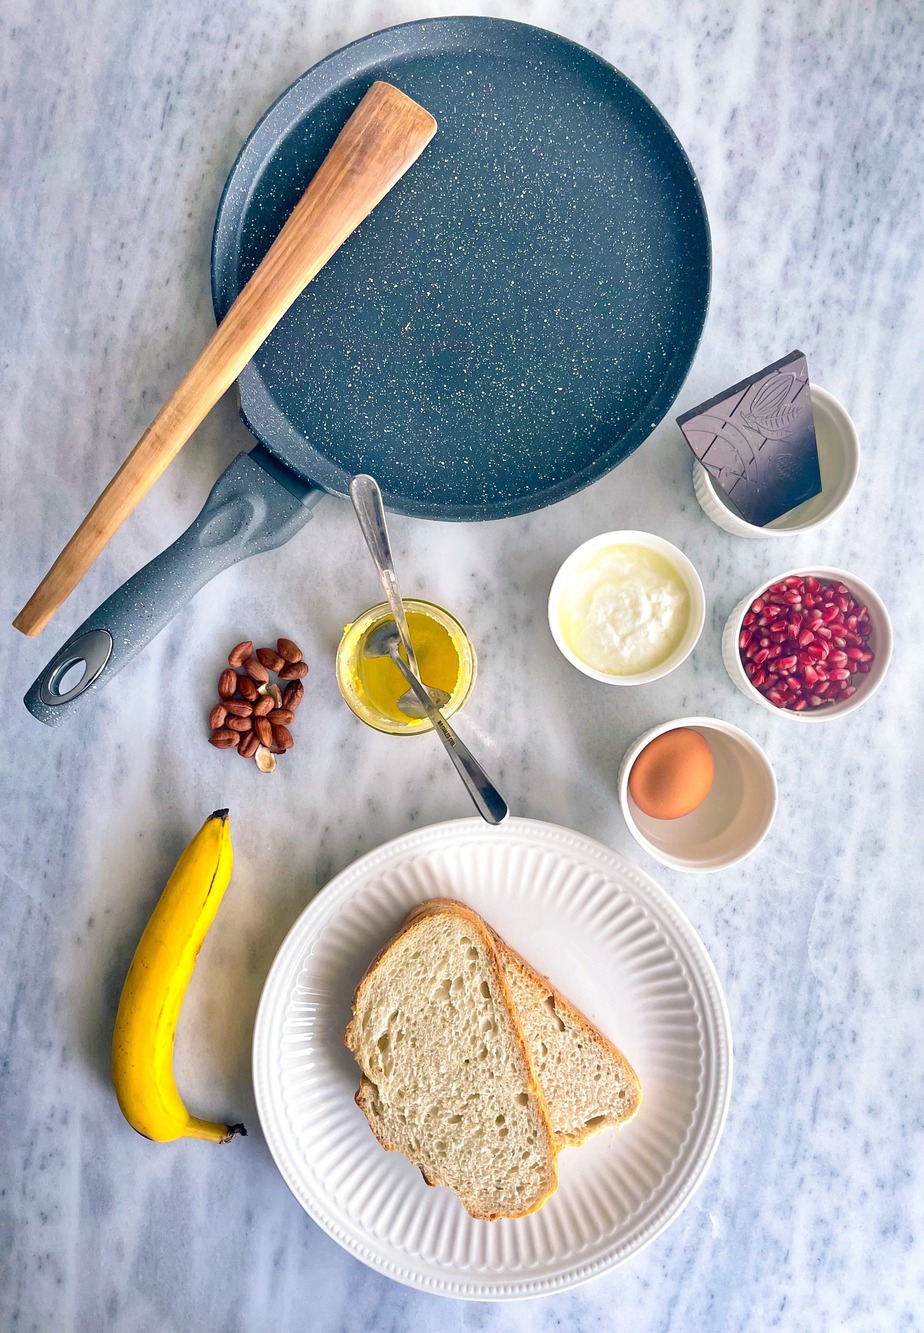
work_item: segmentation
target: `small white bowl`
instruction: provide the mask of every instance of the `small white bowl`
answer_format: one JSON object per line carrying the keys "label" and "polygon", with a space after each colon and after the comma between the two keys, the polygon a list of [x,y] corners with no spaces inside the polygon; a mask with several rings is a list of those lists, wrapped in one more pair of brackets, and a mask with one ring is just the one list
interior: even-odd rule
{"label": "small white bowl", "polygon": [[[644,684],[660,679],[680,665],[693,650],[702,632],[705,616],[705,594],[698,573],[688,558],[675,546],[657,535],[640,531],[627,530],[605,533],[590,539],[574,550],[562,564],[552,584],[548,606],[549,624],[554,641],[567,660],[589,677],[603,683],[624,686]],[[658,665],[642,672],[618,675],[597,670],[582,660],[567,644],[560,626],[559,607],[569,573],[580,560],[594,550],[621,545],[635,545],[651,550],[671,563],[685,584],[690,602],[688,623],[684,635],[674,651]]]}
{"label": "small white bowl", "polygon": [[[749,698],[776,716],[781,716],[798,723],[821,723],[840,718],[860,707],[869,700],[881,684],[886,674],[892,654],[892,629],[887,609],[872,587],[854,574],[837,568],[814,566],[788,570],[768,578],[739,602],[729,617],[723,632],[722,653],[724,664],[734,684]],[[874,657],[869,674],[854,676],[851,682],[856,686],[856,693],[848,699],[823,707],[797,712],[774,705],[756,689],[746,675],[739,652],[739,636],[742,630],[744,617],[753,601],[772,584],[778,583],[793,575],[802,577],[810,576],[842,582],[868,609],[872,629],[869,641]]]}
{"label": "small white bowl", "polygon": [[695,458],[693,466],[695,494],[705,514],[718,526],[732,535],[755,539],[787,537],[818,527],[832,517],[845,503],[852,490],[858,474],[860,458],[859,442],[855,426],[843,405],[831,393],[811,384],[812,406],[822,484],[822,492],[763,527],[749,523],[738,514],[705,467]]}
{"label": "small white bowl", "polygon": [[[622,762],[618,776],[619,803],[631,833],[640,846],[661,864],[689,873],[704,873],[727,868],[743,860],[760,845],[772,824],[777,809],[777,784],[773,770],[762,748],[745,732],[729,723],[711,717],[691,717],[667,722],[646,732],[631,745]],[[656,737],[679,728],[691,728],[704,736],[712,751],[716,768],[712,788],[700,806],[689,814],[678,819],[662,820],[646,815],[638,807],[627,790],[631,769],[642,750]]]}

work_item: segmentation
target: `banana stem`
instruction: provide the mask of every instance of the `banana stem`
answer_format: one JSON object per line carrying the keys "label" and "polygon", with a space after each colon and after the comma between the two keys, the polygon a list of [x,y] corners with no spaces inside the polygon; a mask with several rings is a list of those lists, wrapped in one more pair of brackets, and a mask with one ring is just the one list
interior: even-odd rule
{"label": "banana stem", "polygon": [[223,1143],[228,1142],[237,1135],[246,1136],[247,1132],[243,1124],[228,1125],[204,1120],[191,1116],[184,1130],[184,1135],[216,1143]]}

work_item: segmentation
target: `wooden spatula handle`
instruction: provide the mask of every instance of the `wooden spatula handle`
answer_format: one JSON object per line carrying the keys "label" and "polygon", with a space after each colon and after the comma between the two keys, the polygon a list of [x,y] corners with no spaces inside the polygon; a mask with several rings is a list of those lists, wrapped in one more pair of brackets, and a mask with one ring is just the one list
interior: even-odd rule
{"label": "wooden spatula handle", "polygon": [[235,379],[307,284],[420,155],[437,128],[433,116],[391,84],[376,81],[363,98],[259,266],[196,361],[108,485],[13,623],[23,633],[34,637],[46,625],[118,529]]}

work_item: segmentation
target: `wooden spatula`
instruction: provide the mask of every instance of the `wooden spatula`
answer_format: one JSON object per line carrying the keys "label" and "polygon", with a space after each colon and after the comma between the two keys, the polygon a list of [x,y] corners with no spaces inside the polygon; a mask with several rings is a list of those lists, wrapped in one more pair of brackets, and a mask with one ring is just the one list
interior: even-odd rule
{"label": "wooden spatula", "polygon": [[376,82],[362,99],[266,255],[193,366],[135,446],[15,620],[14,627],[31,637],[39,633],[66,599],[117,530],[240,373],[300,293],[346,239],[412,165],[436,131],[436,120],[423,108],[388,82]]}

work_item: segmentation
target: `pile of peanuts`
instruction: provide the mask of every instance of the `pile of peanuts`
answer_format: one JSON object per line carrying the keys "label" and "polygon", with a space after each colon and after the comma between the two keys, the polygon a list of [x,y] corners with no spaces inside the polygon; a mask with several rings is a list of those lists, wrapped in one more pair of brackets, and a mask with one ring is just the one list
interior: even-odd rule
{"label": "pile of peanuts", "polygon": [[[293,747],[294,741],[290,727],[304,695],[303,678],[309,673],[300,649],[290,638],[278,638],[276,648],[254,648],[251,640],[240,641],[228,655],[229,667],[222,672],[218,682],[218,700],[209,713],[210,744],[219,749],[235,748],[242,757],[255,759],[262,772],[275,770],[276,756]],[[271,673],[276,675],[281,685],[270,681]]]}

